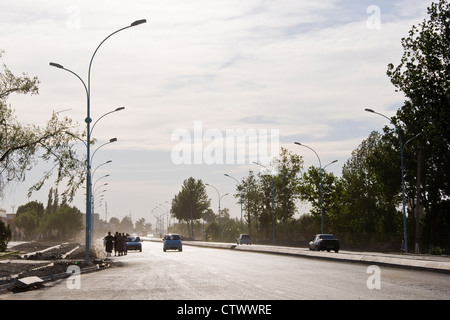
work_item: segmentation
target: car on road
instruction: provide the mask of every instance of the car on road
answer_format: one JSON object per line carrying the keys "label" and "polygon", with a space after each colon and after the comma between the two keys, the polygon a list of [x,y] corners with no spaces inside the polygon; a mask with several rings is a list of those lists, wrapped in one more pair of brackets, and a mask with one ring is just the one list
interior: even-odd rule
{"label": "car on road", "polygon": [[338,252],[340,248],[340,244],[338,239],[332,234],[316,234],[314,238],[309,242],[309,249],[312,250],[316,250],[318,251],[323,250],[327,250],[329,253],[332,249],[333,250],[337,253]]}
{"label": "car on road", "polygon": [[252,240],[250,235],[248,234],[241,234],[239,238],[237,240],[237,244],[240,245],[245,244],[250,245],[252,244]]}
{"label": "car on road", "polygon": [[165,234],[163,238],[163,251],[166,252],[166,250],[177,250],[181,252],[182,250],[182,239],[179,234]]}
{"label": "car on road", "polygon": [[141,253],[142,251],[142,245],[140,237],[138,237],[128,236],[126,240],[126,245],[127,251],[134,250],[139,250]]}

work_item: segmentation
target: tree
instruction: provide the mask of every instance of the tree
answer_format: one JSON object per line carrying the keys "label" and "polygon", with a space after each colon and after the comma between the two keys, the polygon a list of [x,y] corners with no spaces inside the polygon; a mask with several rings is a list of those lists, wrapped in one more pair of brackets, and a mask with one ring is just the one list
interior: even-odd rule
{"label": "tree", "polygon": [[0,252],[2,252],[6,251],[8,242],[11,238],[11,231],[9,225],[7,227],[0,219]]}
{"label": "tree", "polygon": [[124,217],[120,223],[119,230],[117,230],[121,233],[125,232],[126,233],[131,234],[134,232],[134,228],[133,223],[131,217],[127,215],[127,216]]}
{"label": "tree", "polygon": [[[396,88],[404,93],[407,99],[404,105],[397,111],[397,118],[403,122],[402,131],[411,137],[421,132],[421,137],[407,148],[415,151],[419,146],[421,151],[417,162],[405,162],[405,167],[408,195],[413,198],[416,192],[415,186],[422,187],[419,194],[426,212],[425,222],[427,229],[431,232],[450,232],[449,228],[441,228],[449,225],[450,216],[437,214],[442,208],[448,206],[450,191],[450,66],[450,3],[446,0],[441,0],[428,7],[429,20],[425,20],[418,26],[413,26],[408,36],[402,39],[403,55],[398,66],[388,65],[387,74]],[[422,163],[418,169],[421,177],[421,181],[415,181],[416,163]],[[410,153],[405,159],[412,158]]]}
{"label": "tree", "polygon": [[146,223],[144,218],[139,218],[135,223],[135,231],[136,233],[146,235],[148,231],[149,233],[151,229],[151,223]]}
{"label": "tree", "polygon": [[35,235],[40,225],[40,219],[36,211],[32,210],[24,212],[18,216],[16,216],[15,223],[17,227],[23,230],[26,238],[32,240]]}
{"label": "tree", "polygon": [[343,184],[345,191],[345,196],[342,200],[342,205],[348,209],[343,212],[347,215],[340,218],[346,221],[342,224],[347,227],[347,231],[354,232],[366,232],[370,233],[377,232],[399,232],[401,235],[401,225],[397,222],[401,221],[401,213],[396,210],[396,206],[400,201],[401,180],[397,163],[398,157],[390,142],[376,132],[372,132],[370,136],[360,144],[358,148],[352,152],[352,156],[346,163],[343,168],[342,174]]}
{"label": "tree", "polygon": [[[27,171],[31,170],[39,161],[53,162],[52,168],[44,173],[41,179],[34,184],[28,191],[29,196],[35,191],[40,189],[44,183],[52,176],[53,170],[57,172],[55,181],[56,185],[67,178],[67,187],[62,196],[72,201],[77,189],[84,181],[85,161],[79,160],[73,147],[81,136],[76,130],[77,125],[72,124],[72,120],[66,117],[60,120],[58,112],[53,112],[44,129],[35,125],[28,125],[20,123],[14,115],[13,109],[8,105],[7,100],[11,94],[38,94],[39,80],[35,77],[31,78],[25,73],[20,76],[16,76],[2,63],[3,70],[0,74],[0,197],[5,186],[12,181],[24,181]],[[0,58],[4,52],[0,50]]]}
{"label": "tree", "polygon": [[120,226],[120,221],[119,219],[115,217],[111,217],[109,221],[109,223],[112,227],[113,225],[115,229],[115,231],[118,231]]}
{"label": "tree", "polygon": [[70,239],[75,236],[78,232],[82,230],[83,226],[82,219],[82,215],[79,209],[66,205],[61,205],[55,212],[51,213],[46,216],[43,229],[44,229],[53,233],[61,240],[64,239]]}
{"label": "tree", "polygon": [[240,200],[242,199],[242,203],[243,209],[246,213],[245,218],[247,221],[250,235],[252,232],[252,227],[254,223],[257,228],[257,222],[259,218],[259,212],[261,200],[261,194],[258,180],[253,171],[250,171],[248,176],[243,178],[237,188],[238,193],[233,195]]}
{"label": "tree", "polygon": [[298,186],[301,180],[300,172],[303,167],[303,159],[298,155],[291,153],[286,148],[281,148],[280,156],[273,161],[273,166],[275,166],[277,173],[275,177],[275,187],[276,219],[285,223],[294,216],[296,209],[296,205],[295,201],[299,198],[298,191]]}
{"label": "tree", "polygon": [[42,203],[37,201],[31,201],[23,205],[19,206],[16,212],[16,217],[19,217],[22,213],[32,211],[36,213],[38,217],[40,217],[41,218],[44,214],[44,207]]}
{"label": "tree", "polygon": [[189,236],[193,238],[193,220],[201,219],[203,217],[203,213],[210,208],[210,200],[207,194],[205,186],[201,179],[195,180],[192,176],[183,182],[182,190],[176,195],[174,197],[172,201],[171,210],[172,216],[180,220],[189,221],[191,222],[191,227],[189,231]]}
{"label": "tree", "polygon": [[[270,230],[273,230],[273,221],[275,217],[275,223],[279,221],[285,223],[294,216],[297,208],[295,202],[298,198],[298,184],[301,178],[300,173],[303,165],[303,161],[301,157],[290,152],[286,148],[281,148],[281,152],[279,156],[272,161],[270,165],[272,169],[268,174],[264,169],[256,175],[251,170],[248,177],[243,178],[237,188],[237,192],[234,196],[239,199],[242,197],[243,204],[243,208],[246,212],[246,219],[249,225],[249,232],[252,233],[252,226],[255,225],[256,229],[264,233],[263,237],[268,239]],[[273,207],[275,203],[275,215],[273,218]],[[271,200],[274,196],[274,201]]]}
{"label": "tree", "polygon": [[[306,201],[311,204],[310,216],[319,227],[321,224],[321,214],[322,212],[321,207],[320,178],[320,168],[312,166],[307,170],[309,171],[303,173],[302,181],[298,185],[298,193],[301,200]],[[338,205],[339,201],[337,197],[336,191],[339,180],[331,173],[322,170],[322,175],[324,219],[324,229],[331,233],[338,222],[339,211],[342,207]]]}

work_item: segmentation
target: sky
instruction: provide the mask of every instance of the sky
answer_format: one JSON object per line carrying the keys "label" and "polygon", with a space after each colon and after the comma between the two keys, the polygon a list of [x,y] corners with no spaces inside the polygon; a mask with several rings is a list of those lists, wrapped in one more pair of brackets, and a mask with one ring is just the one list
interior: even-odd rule
{"label": "sky", "polygon": [[[310,147],[318,154],[323,166],[338,159],[326,169],[340,177],[342,167],[362,141],[374,130],[380,131],[387,123],[386,119],[363,111],[369,107],[388,116],[394,115],[406,98],[391,84],[386,72],[388,63],[399,64],[402,54],[401,38],[407,36],[410,29],[427,18],[427,8],[432,1],[416,0],[400,1],[372,0],[368,1],[247,0],[136,0],[122,1],[0,0],[0,49],[5,51],[2,60],[14,74],[27,73],[40,79],[39,95],[14,95],[8,100],[20,122],[44,126],[54,110],[71,118],[85,129],[86,95],[81,82],[71,73],[49,66],[50,62],[58,63],[73,71],[87,82],[89,63],[96,48],[105,37],[139,19],[146,19],[147,23],[118,32],[102,44],[94,58],[91,71],[91,118],[95,121],[108,112],[120,107],[126,109],[105,116],[96,125],[92,136],[99,140],[92,150],[115,137],[119,141],[104,146],[96,152],[91,167],[99,167],[93,179],[107,204],[94,210],[103,218],[131,216],[133,221],[142,218],[154,224],[158,216],[169,210],[172,199],[180,190],[184,180],[193,177],[213,186],[207,188],[213,210],[217,213],[219,194],[222,208],[229,208],[232,217],[240,217],[240,208],[234,195],[236,182],[224,173],[240,180],[251,172],[262,170],[253,160],[267,166],[282,147],[303,157],[305,171],[310,165],[318,166],[317,156],[310,149],[293,144],[297,141]],[[27,190],[47,168],[45,162],[30,171],[25,182],[7,185],[0,206],[10,213],[25,202],[37,200],[46,205],[49,188],[54,187],[52,179],[39,191],[27,199]],[[85,213],[84,189],[80,189],[73,203]],[[308,204],[299,203],[299,213],[307,212]],[[80,155],[86,148],[80,141]]]}

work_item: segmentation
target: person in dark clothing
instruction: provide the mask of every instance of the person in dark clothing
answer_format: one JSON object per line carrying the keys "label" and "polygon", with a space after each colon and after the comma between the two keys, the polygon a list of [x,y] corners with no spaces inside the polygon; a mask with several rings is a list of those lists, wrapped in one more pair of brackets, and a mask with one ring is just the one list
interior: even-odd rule
{"label": "person in dark clothing", "polygon": [[115,256],[116,256],[120,248],[119,242],[120,240],[120,234],[116,231],[114,238],[114,246]]}
{"label": "person in dark clothing", "polygon": [[112,236],[110,230],[105,238],[105,250],[107,254],[107,256],[111,256],[112,252],[113,246],[114,237]]}

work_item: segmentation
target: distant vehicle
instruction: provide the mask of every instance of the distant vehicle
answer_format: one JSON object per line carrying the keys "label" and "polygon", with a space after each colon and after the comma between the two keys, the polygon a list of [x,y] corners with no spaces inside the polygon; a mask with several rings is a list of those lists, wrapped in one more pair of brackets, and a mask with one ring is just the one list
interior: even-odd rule
{"label": "distant vehicle", "polygon": [[181,252],[182,250],[182,239],[179,234],[166,234],[163,239],[163,251],[166,252],[166,250],[177,250]]}
{"label": "distant vehicle", "polygon": [[337,253],[338,252],[340,248],[340,244],[338,239],[332,234],[317,234],[309,243],[309,249],[312,250],[316,250],[318,251],[323,250],[327,250],[329,253],[332,249],[333,250]]}
{"label": "distant vehicle", "polygon": [[141,253],[142,251],[142,246],[140,237],[138,237],[128,236],[126,240],[126,245],[127,251],[134,250],[139,250]]}
{"label": "distant vehicle", "polygon": [[252,244],[252,240],[250,235],[248,234],[241,234],[239,238],[237,240],[237,244],[240,245],[245,244],[250,245]]}

